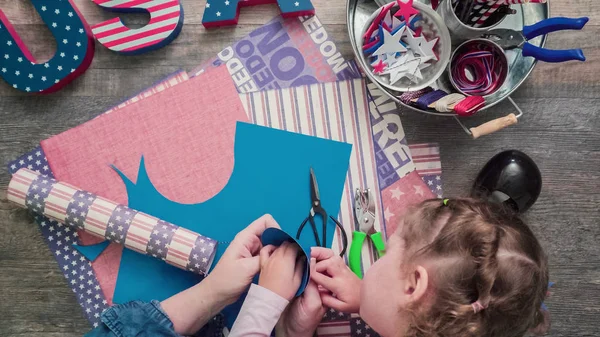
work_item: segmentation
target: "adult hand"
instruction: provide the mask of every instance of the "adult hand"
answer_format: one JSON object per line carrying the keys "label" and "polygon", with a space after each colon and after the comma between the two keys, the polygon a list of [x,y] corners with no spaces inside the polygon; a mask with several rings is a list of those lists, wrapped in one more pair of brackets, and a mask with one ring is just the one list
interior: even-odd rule
{"label": "adult hand", "polygon": [[[326,309],[323,305],[317,284],[314,281],[310,280],[303,294],[292,302],[288,307],[280,319],[276,327],[276,337],[312,337],[318,325],[321,321],[325,313]],[[311,258],[311,273],[315,273],[316,260]]]}
{"label": "adult hand", "polygon": [[299,260],[300,247],[295,243],[285,242],[278,247],[270,245],[263,248],[260,252],[260,265],[261,271],[258,284],[263,287],[273,292],[289,301],[293,298],[301,283],[305,260]]}
{"label": "adult hand", "polygon": [[209,283],[217,296],[223,299],[227,305],[235,302],[243,292],[247,289],[255,275],[260,271],[260,259],[258,254],[263,247],[260,238],[265,229],[270,228],[280,228],[271,215],[264,215],[252,223],[245,229],[237,234],[213,270],[203,282]]}
{"label": "adult hand", "polygon": [[321,292],[321,299],[324,305],[339,311],[349,313],[358,313],[360,305],[360,293],[361,281],[346,265],[342,259],[330,249],[319,247],[313,247],[311,250],[311,257],[316,259],[317,263],[315,267],[315,271],[311,273],[311,279],[326,290]]}

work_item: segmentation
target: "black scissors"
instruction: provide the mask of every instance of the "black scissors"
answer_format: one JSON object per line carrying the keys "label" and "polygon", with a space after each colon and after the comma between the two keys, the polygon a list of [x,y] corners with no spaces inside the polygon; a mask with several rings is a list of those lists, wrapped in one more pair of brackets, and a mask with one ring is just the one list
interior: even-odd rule
{"label": "black scissors", "polygon": [[[310,174],[311,197],[312,205],[309,214],[299,227],[296,237],[298,240],[302,231],[307,222],[310,222],[317,246],[326,247],[327,241],[327,226],[328,218],[332,220],[340,230],[342,234],[342,249],[340,256],[345,254],[348,245],[346,233],[342,225],[333,217],[328,215],[325,209],[322,207],[320,197],[316,176],[313,169],[311,167]],[[322,230],[323,236],[321,241],[314,219],[316,214],[319,214],[322,218]]]}

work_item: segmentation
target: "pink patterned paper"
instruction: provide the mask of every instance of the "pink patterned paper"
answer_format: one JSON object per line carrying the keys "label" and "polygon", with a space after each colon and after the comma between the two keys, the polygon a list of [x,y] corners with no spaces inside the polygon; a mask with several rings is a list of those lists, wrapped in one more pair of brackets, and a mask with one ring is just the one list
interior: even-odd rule
{"label": "pink patterned paper", "polygon": [[[128,203],[125,187],[119,176],[109,165],[114,164],[135,182],[141,155],[145,156],[149,174],[159,191],[168,198],[183,203],[193,203],[205,201],[219,192],[228,180],[233,168],[233,144],[236,121],[247,121],[239,96],[226,69],[222,66],[189,80],[177,84],[177,89],[170,88],[147,95],[151,90],[141,95],[145,98],[134,104],[122,106],[118,114],[106,114],[42,142],[51,169],[58,180],[67,182],[93,193],[104,196],[121,204]],[[92,264],[107,302],[111,305],[115,286],[122,249],[119,245],[111,244]],[[161,137],[148,141],[144,135],[146,129],[165,130]],[[207,133],[216,142],[200,147],[194,140],[200,135],[204,138]],[[98,239],[88,236],[82,244],[98,243]],[[84,162],[79,158],[91,158]],[[110,142],[105,141],[105,137],[110,137]],[[97,179],[88,179],[93,175]],[[95,145],[102,143],[102,147]]]}
{"label": "pink patterned paper", "polygon": [[386,236],[389,238],[397,229],[399,223],[403,216],[410,207],[428,199],[437,198],[423,181],[420,177],[417,171],[413,171],[394,184],[381,191],[382,199],[385,206],[384,212],[384,216],[386,220]]}

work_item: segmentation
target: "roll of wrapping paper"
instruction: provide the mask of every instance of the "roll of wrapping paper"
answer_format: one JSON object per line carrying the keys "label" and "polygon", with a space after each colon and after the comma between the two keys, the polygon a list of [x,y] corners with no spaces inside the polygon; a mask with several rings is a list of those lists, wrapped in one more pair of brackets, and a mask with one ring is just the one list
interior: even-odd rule
{"label": "roll of wrapping paper", "polygon": [[[215,256],[217,241],[175,225],[95,195],[28,169],[22,168],[13,175],[8,187],[8,200],[28,209],[32,212],[46,216],[75,229],[81,229],[88,233],[122,245],[139,253],[159,258],[172,265],[204,276],[209,270]],[[158,246],[157,241],[163,243]]]}

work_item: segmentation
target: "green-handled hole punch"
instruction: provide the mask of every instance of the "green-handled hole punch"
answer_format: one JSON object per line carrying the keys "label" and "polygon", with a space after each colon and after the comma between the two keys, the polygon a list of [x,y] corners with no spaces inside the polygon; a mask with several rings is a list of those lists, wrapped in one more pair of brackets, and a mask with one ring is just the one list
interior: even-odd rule
{"label": "green-handled hole punch", "polygon": [[370,189],[361,190],[357,189],[355,193],[355,198],[354,208],[356,220],[359,226],[359,231],[354,231],[350,249],[349,262],[350,268],[361,280],[363,276],[362,269],[362,247],[364,242],[367,237],[372,241],[379,258],[385,254],[385,244],[381,233],[375,231],[375,204],[374,199],[371,194]]}

